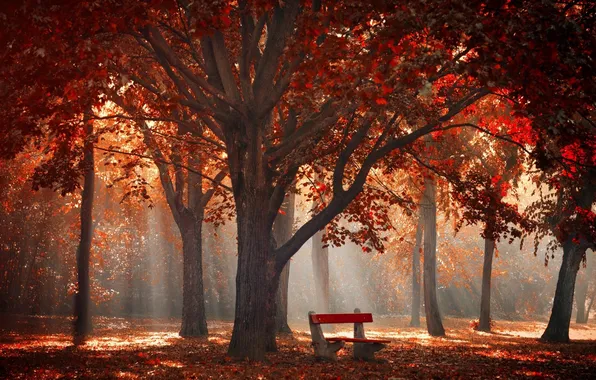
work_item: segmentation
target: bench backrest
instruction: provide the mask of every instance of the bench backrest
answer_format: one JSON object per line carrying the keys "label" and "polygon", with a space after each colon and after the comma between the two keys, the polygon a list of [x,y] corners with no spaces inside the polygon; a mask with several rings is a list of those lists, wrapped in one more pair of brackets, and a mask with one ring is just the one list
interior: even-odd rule
{"label": "bench backrest", "polygon": [[327,324],[350,323],[364,323],[373,322],[372,313],[345,313],[343,314],[310,314],[310,321],[314,324]]}

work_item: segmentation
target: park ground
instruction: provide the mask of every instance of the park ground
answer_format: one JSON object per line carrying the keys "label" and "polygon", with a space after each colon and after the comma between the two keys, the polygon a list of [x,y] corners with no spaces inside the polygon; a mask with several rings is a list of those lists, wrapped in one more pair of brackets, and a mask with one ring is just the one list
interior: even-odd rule
{"label": "park ground", "polygon": [[[269,354],[266,362],[261,363],[232,361],[226,354],[232,326],[231,322],[215,321],[209,324],[210,338],[183,339],[177,336],[178,321],[111,318],[96,318],[94,334],[85,346],[74,348],[69,335],[71,322],[65,317],[30,317],[0,314],[0,378],[15,379],[63,379],[77,378],[126,379],[229,379],[399,379],[418,378],[441,379],[464,378],[514,378],[581,379],[596,378],[596,324],[580,325],[572,324],[570,335],[573,340],[571,344],[544,344],[536,341],[545,327],[545,322],[514,321],[497,321],[492,335],[472,330],[470,319],[445,318],[446,338],[432,338],[421,328],[408,327],[408,318],[378,318],[375,323],[366,325],[368,337],[385,337],[392,341],[387,348],[377,354],[378,362],[355,362],[351,356],[351,346],[341,350],[337,363],[318,362],[313,356],[306,320],[290,323],[295,332],[293,337],[279,339],[279,352]],[[326,334],[350,336],[351,326],[345,324]]]}

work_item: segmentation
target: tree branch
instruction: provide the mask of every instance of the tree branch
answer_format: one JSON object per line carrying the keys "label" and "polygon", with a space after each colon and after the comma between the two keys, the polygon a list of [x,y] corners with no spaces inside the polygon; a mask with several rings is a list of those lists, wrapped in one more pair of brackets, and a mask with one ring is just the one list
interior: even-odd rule
{"label": "tree branch", "polygon": [[456,104],[443,116],[419,129],[404,136],[392,139],[383,146],[369,153],[362,165],[354,180],[348,189],[340,192],[334,189],[334,195],[327,207],[313,217],[301,227],[298,230],[287,242],[275,251],[277,259],[276,266],[280,271],[287,262],[309,238],[331,221],[335,216],[339,215],[362,190],[371,169],[379,160],[390,152],[394,150],[400,149],[412,143],[421,137],[433,131],[439,125],[444,122],[449,120],[471,104],[488,94],[488,90],[484,89],[479,89],[474,91]]}
{"label": "tree branch", "polygon": [[102,151],[120,154],[133,156],[145,159],[149,159],[167,165],[178,166],[189,171],[190,172],[199,175],[205,179],[210,181],[216,185],[221,187],[228,191],[233,192],[232,188],[219,182],[215,179],[201,173],[185,165],[181,164],[177,164],[167,160],[163,158],[156,158],[152,156],[135,153],[100,147],[97,146],[93,148]]}

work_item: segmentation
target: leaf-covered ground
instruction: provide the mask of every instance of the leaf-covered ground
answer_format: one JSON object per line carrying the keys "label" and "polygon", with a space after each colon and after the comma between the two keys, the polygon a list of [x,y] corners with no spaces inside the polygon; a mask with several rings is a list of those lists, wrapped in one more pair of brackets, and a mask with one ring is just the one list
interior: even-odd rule
{"label": "leaf-covered ground", "polygon": [[[278,379],[475,378],[594,378],[596,374],[596,325],[572,325],[571,337],[574,343],[562,345],[538,343],[536,339],[544,329],[544,323],[530,322],[497,322],[494,334],[479,333],[471,329],[469,320],[446,318],[447,338],[431,338],[420,328],[408,328],[406,318],[385,318],[367,328],[367,336],[387,337],[393,341],[376,356],[381,360],[375,363],[357,362],[351,359],[351,347],[342,350],[337,363],[317,362],[313,356],[306,321],[298,321],[291,326],[296,330],[294,337],[280,339],[279,352],[270,354],[266,363],[236,362],[225,355],[231,332],[231,322],[210,322],[210,337],[206,339],[182,339],[177,336],[178,320],[129,320],[117,318],[96,318],[94,334],[86,345],[78,348],[73,347],[69,338],[70,320],[59,317],[27,317],[11,315],[0,315],[0,378],[22,379],[97,378],[113,379],[174,378],[225,379],[229,378]],[[345,325],[327,334],[350,335],[352,326]]]}

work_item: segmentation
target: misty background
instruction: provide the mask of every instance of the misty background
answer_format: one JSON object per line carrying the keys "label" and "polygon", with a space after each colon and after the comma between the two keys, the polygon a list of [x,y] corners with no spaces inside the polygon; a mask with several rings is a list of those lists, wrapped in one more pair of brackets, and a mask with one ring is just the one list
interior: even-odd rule
{"label": "misty background", "polygon": [[[95,234],[91,260],[92,315],[156,318],[180,317],[182,308],[182,252],[179,234],[167,206],[158,202],[149,207],[134,200],[127,201],[114,189],[108,189],[102,181],[98,181],[95,213]],[[0,258],[0,311],[33,314],[54,314],[71,315],[75,288],[75,257],[78,235],[78,209],[80,201],[76,195],[63,197],[48,190],[36,192],[12,184],[6,191],[23,197],[11,210],[0,213],[2,254]],[[356,307],[379,316],[409,315],[411,311],[411,261],[414,236],[406,235],[404,243],[396,247],[389,244],[385,253],[367,252],[351,243],[329,249],[330,312],[352,312]],[[528,241],[521,250],[519,241],[498,243],[493,272],[492,314],[494,319],[546,319],[551,307],[561,255],[555,254],[545,267],[544,241],[535,257],[533,243]],[[450,221],[439,216],[437,257],[438,273],[438,298],[442,315],[474,319],[478,317],[481,283],[483,242],[478,226],[465,227],[455,235]],[[235,222],[231,220],[219,227],[206,222],[203,232],[203,255],[207,319],[232,320],[234,311],[236,256]],[[310,239],[291,260],[288,320],[305,320],[309,309],[316,311],[315,292],[311,256],[312,244]],[[295,229],[304,219],[309,205],[297,200]],[[392,221],[397,230],[413,222],[405,217]],[[580,276],[587,270],[582,266]]]}

